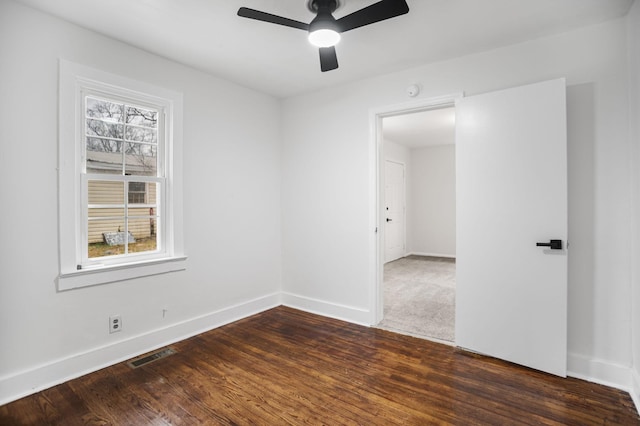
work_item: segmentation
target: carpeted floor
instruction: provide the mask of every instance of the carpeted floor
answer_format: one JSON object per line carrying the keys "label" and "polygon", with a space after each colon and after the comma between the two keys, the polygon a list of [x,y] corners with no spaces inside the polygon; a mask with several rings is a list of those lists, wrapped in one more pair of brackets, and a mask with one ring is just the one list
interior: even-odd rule
{"label": "carpeted floor", "polygon": [[406,334],[448,342],[454,342],[455,318],[455,259],[414,256],[408,256],[384,265],[384,319],[378,324],[379,328]]}

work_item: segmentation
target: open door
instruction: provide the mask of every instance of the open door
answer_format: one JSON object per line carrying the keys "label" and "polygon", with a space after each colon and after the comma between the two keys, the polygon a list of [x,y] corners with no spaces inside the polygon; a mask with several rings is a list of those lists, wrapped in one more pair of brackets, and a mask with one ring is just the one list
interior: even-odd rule
{"label": "open door", "polygon": [[561,79],[459,99],[456,105],[457,232],[456,346],[561,376],[566,376],[567,347],[567,195],[566,98],[565,80]]}

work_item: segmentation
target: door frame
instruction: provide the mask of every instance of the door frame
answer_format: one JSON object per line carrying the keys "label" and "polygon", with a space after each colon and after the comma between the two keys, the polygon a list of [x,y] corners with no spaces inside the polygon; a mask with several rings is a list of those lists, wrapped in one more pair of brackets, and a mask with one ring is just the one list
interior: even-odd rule
{"label": "door frame", "polygon": [[382,135],[382,122],[383,118],[434,109],[449,107],[455,107],[456,101],[464,96],[463,92],[434,97],[423,98],[400,103],[373,108],[369,110],[370,136],[369,148],[370,156],[370,195],[369,220],[372,232],[369,242],[370,252],[369,301],[370,325],[377,325],[383,318],[383,310],[384,306],[382,285],[384,258],[384,227],[380,219],[384,216],[384,141]]}
{"label": "door frame", "polygon": [[[403,193],[402,230],[402,235],[403,253],[406,253],[406,221],[407,217],[406,213],[407,195],[406,174],[407,168],[405,163],[397,160],[388,160],[384,157],[382,161],[384,165],[383,173],[386,182],[386,170],[387,162],[393,163],[402,166],[403,174],[403,178],[402,189]],[[383,260],[382,258],[383,266],[386,262],[386,239],[380,240],[385,243],[383,246]],[[381,203],[386,205],[386,198],[387,196],[385,187],[381,188],[383,197]],[[386,224],[383,220],[382,224],[383,230],[381,235],[386,235]],[[382,212],[386,214],[385,206],[382,207]]]}

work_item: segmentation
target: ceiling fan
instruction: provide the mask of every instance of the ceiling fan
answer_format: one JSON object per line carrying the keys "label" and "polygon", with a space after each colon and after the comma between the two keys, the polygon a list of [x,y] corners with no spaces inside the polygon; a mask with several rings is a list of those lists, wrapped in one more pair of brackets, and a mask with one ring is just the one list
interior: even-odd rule
{"label": "ceiling fan", "polygon": [[341,33],[408,13],[409,8],[405,0],[382,0],[378,2],[336,20],[332,15],[340,5],[340,0],[308,0],[307,8],[317,15],[309,24],[245,7],[241,7],[238,11],[238,16],[299,29],[309,32],[309,41],[319,48],[321,72],[329,71],[338,68],[338,64],[335,46],[340,40]]}

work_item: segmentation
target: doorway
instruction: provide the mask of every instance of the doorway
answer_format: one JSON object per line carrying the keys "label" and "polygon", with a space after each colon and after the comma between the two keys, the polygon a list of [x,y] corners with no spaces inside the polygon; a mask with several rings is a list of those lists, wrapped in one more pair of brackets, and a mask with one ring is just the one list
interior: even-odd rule
{"label": "doorway", "polygon": [[[384,168],[379,176],[384,191],[380,195],[383,203],[381,221],[383,227],[382,238],[385,247],[382,265],[382,319],[377,325],[381,328],[453,345],[455,334],[455,186],[455,109],[451,104],[430,106],[420,110],[403,111],[381,118],[381,158]],[[399,188],[407,188],[399,195]],[[398,220],[405,226],[394,224]]]}
{"label": "doorway", "polygon": [[426,109],[456,105],[456,291],[455,346],[561,376],[566,376],[567,348],[567,166],[566,81],[561,78],[466,97],[462,96],[420,101],[370,111],[373,157],[371,218],[376,230],[371,237],[372,247],[372,324],[378,324],[383,317],[384,299],[382,280],[384,269],[381,245],[384,241],[384,228],[378,228],[384,214],[381,189],[383,176],[379,172],[384,155],[383,118]]}

